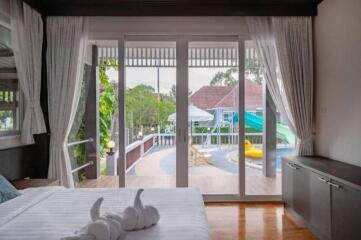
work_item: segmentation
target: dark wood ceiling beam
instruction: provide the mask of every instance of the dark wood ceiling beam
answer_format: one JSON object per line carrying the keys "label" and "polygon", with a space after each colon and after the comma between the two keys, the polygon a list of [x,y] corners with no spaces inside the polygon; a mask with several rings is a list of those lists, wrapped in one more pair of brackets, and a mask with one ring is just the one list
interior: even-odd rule
{"label": "dark wood ceiling beam", "polygon": [[21,0],[26,3],[36,10],[41,14],[44,15],[46,15],[46,10],[45,5],[43,1],[44,0]]}
{"label": "dark wood ceiling beam", "polygon": [[154,2],[149,1],[145,4],[138,1],[127,2],[112,4],[82,4],[78,5],[74,4],[67,4],[57,5],[55,1],[46,6],[46,15],[51,16],[313,16],[317,15],[317,4],[222,4],[218,3],[208,4],[202,4],[198,3],[194,4],[157,4],[155,0]]}

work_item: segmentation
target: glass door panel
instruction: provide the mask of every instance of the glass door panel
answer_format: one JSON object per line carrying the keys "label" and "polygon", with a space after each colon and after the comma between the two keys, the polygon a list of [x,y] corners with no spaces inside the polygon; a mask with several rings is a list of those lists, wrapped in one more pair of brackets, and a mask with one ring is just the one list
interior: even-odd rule
{"label": "glass door panel", "polygon": [[292,154],[294,147],[294,142],[295,138],[292,132],[282,119],[274,104],[272,99],[266,88],[263,72],[260,62],[257,56],[255,47],[253,41],[245,41],[245,81],[244,85],[245,105],[245,127],[245,195],[257,195],[261,196],[274,195],[281,195],[281,163],[283,155]]}
{"label": "glass door panel", "polygon": [[175,132],[176,121],[176,42],[170,41],[127,41],[125,44],[125,63],[126,67],[125,74],[126,78],[125,91],[125,120],[126,134],[125,138],[126,148],[126,170],[125,183],[126,187],[176,187],[176,130]]}
{"label": "glass door panel", "polygon": [[239,170],[238,139],[239,126],[238,121],[239,117],[238,58],[238,42],[227,42],[193,41],[188,43],[188,89],[188,163],[189,187],[194,187],[199,188],[202,194],[224,194],[239,195]]}

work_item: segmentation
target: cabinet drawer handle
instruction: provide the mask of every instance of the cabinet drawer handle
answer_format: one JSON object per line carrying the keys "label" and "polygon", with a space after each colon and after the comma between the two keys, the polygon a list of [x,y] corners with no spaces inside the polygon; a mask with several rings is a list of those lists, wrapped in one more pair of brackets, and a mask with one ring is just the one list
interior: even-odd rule
{"label": "cabinet drawer handle", "polygon": [[343,187],[339,185],[331,182],[329,181],[327,181],[328,184],[336,188],[340,189]]}
{"label": "cabinet drawer handle", "polygon": [[319,180],[325,183],[329,183],[329,181],[321,177],[318,177],[318,181]]}
{"label": "cabinet drawer handle", "polygon": [[291,168],[291,169],[298,170],[299,168],[294,165],[290,163],[287,163],[287,166]]}

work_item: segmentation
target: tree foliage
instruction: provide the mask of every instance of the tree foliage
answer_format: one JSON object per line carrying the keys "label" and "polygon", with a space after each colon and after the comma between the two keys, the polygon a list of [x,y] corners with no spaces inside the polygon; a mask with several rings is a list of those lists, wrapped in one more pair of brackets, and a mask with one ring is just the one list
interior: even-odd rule
{"label": "tree foliage", "polygon": [[259,62],[259,61],[252,59],[247,59],[245,62],[245,73],[251,75],[253,75],[254,79],[254,83],[255,82],[260,85],[262,84],[262,78],[263,80],[262,72],[262,68]]}
{"label": "tree foliage", "polygon": [[211,86],[234,86],[238,84],[238,81],[233,75],[238,72],[237,68],[232,68],[228,69],[224,72],[217,72],[213,78],[212,79],[210,83]]}
{"label": "tree foliage", "polygon": [[[234,77],[234,74],[238,72],[238,68],[230,68],[223,72],[217,72],[212,79],[210,83],[211,86],[234,86],[238,84],[238,80]],[[252,75],[252,80],[258,84],[262,84],[262,79],[263,79],[261,66],[258,61],[251,59],[246,59],[245,64],[245,73],[249,75]]]}
{"label": "tree foliage", "polygon": [[133,129],[133,134],[137,134],[142,128],[145,134],[149,133],[152,127],[156,128],[158,125],[163,130],[168,122],[168,116],[175,112],[175,100],[173,96],[166,95],[160,94],[161,95],[156,94],[153,87],[141,84],[133,88],[127,89],[125,95],[126,114],[126,118],[127,128]]}
{"label": "tree foliage", "polygon": [[116,93],[115,89],[106,73],[107,67],[101,66],[99,69],[99,75],[101,88],[105,90],[101,93],[99,103],[99,109],[100,115],[99,113],[100,125],[100,152],[101,156],[104,156],[106,151],[108,142],[111,140],[111,131],[113,114],[114,114],[117,103]]}
{"label": "tree foliage", "polygon": [[[84,116],[86,106],[88,89],[90,79],[86,78],[88,76],[86,72],[91,70],[84,65],[84,73],[81,85],[80,92],[80,96],[76,115],[73,122],[71,130],[68,137],[68,142],[72,142],[86,139],[85,132],[85,114]],[[68,149],[72,158],[73,167],[77,166],[81,166],[86,163],[86,155],[85,144],[79,144],[68,148]],[[81,181],[85,179],[85,173],[84,169],[74,173],[75,181]]]}

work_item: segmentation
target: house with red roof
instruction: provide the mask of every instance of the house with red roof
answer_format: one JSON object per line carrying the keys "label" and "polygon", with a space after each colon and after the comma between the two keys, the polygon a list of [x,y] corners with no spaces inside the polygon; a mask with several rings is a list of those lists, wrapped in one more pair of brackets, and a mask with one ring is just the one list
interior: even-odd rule
{"label": "house with red roof", "polygon": [[[215,116],[214,120],[216,125],[220,123],[228,121],[229,117],[233,115],[233,113],[238,111],[238,95],[239,90],[238,86],[202,86],[199,90],[195,92],[189,97],[188,102],[193,105],[203,110],[207,111],[211,113]],[[263,106],[262,95],[262,85],[259,84],[249,79],[245,79],[245,111],[252,112],[256,112],[262,110]]]}

